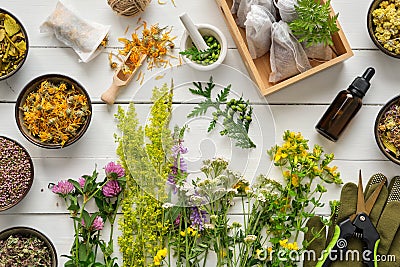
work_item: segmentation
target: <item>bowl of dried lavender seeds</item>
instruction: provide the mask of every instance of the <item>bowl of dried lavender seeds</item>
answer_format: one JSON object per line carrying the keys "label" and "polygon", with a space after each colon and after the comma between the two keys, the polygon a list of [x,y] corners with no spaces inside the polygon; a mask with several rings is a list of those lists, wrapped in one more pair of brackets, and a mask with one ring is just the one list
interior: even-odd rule
{"label": "bowl of dried lavender seeds", "polygon": [[0,232],[0,266],[26,266],[57,267],[58,262],[55,248],[51,241],[42,233],[32,228],[26,227],[13,227]]}
{"label": "bowl of dried lavender seeds", "polygon": [[14,74],[21,68],[24,63],[26,59],[29,47],[28,42],[27,34],[25,29],[22,24],[14,15],[9,12],[5,10],[0,8],[0,80],[6,79]]}
{"label": "bowl of dried lavender seeds", "polygon": [[24,147],[12,139],[2,136],[0,136],[0,211],[6,210],[18,204],[26,195],[30,189],[34,178],[34,172],[33,163],[30,156]]}

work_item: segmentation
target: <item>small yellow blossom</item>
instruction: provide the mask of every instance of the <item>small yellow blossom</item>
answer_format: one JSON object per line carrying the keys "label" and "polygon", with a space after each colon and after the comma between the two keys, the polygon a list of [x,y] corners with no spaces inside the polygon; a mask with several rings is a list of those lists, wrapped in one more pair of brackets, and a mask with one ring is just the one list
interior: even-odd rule
{"label": "small yellow blossom", "polygon": [[299,177],[295,174],[293,174],[292,177],[291,182],[294,187],[298,187],[299,185]]}

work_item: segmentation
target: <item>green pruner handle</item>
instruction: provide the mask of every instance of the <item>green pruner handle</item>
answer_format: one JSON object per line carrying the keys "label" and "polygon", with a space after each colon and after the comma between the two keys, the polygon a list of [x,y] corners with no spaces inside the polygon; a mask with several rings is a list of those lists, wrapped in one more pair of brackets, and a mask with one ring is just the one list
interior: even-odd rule
{"label": "green pruner handle", "polygon": [[356,216],[353,222],[354,226],[362,230],[362,235],[361,239],[365,244],[364,250],[360,256],[365,264],[369,267],[378,267],[377,252],[380,241],[380,236],[376,229],[373,225],[369,217],[365,213],[361,213]]}
{"label": "green pruner handle", "polygon": [[327,267],[333,262],[337,260],[344,260],[346,256],[347,248],[347,242],[349,238],[353,235],[356,229],[351,220],[347,219],[338,225],[335,226],[335,231],[332,239],[325,250],[323,252],[316,266],[317,267]]}

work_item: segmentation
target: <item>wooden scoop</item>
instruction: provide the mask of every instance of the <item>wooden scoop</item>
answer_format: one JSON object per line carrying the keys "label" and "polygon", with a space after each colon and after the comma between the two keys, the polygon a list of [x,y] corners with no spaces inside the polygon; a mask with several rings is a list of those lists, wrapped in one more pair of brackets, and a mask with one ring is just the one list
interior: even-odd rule
{"label": "wooden scoop", "polygon": [[132,70],[132,73],[128,73],[124,74],[122,67],[125,63],[129,68],[129,62],[128,64],[130,52],[125,59],[125,60],[124,64],[121,64],[116,71],[113,77],[113,82],[109,88],[101,95],[101,100],[106,103],[110,105],[114,103],[117,96],[121,87],[125,86],[128,84],[142,64],[146,57],[146,55],[145,54],[141,56],[140,60],[140,64]]}

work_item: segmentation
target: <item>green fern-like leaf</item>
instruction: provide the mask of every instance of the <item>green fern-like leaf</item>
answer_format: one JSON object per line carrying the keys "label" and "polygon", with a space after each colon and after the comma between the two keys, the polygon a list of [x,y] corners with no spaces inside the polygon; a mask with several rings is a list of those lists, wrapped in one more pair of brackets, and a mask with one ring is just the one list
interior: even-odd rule
{"label": "green fern-like leaf", "polygon": [[212,120],[210,123],[210,124],[207,131],[210,132],[215,128],[217,120],[216,122],[216,120]]}
{"label": "green fern-like leaf", "polygon": [[231,84],[229,85],[222,90],[217,96],[217,101],[221,103],[227,101],[227,98],[230,92],[231,86]]}
{"label": "green fern-like leaf", "polygon": [[208,99],[204,101],[199,103],[198,106],[194,107],[195,108],[191,111],[187,117],[190,118],[191,118],[203,115],[207,112],[208,108],[213,107],[215,107],[215,104],[210,100]]}
{"label": "green fern-like leaf", "polygon": [[294,35],[298,38],[299,42],[306,42],[307,46],[311,46],[315,44],[333,45],[332,36],[335,32],[339,31],[336,21],[337,21],[338,14],[332,17],[330,15],[330,0],[323,4],[318,3],[314,0],[299,0],[295,8],[298,15],[298,18],[293,21],[289,23],[290,28]]}

